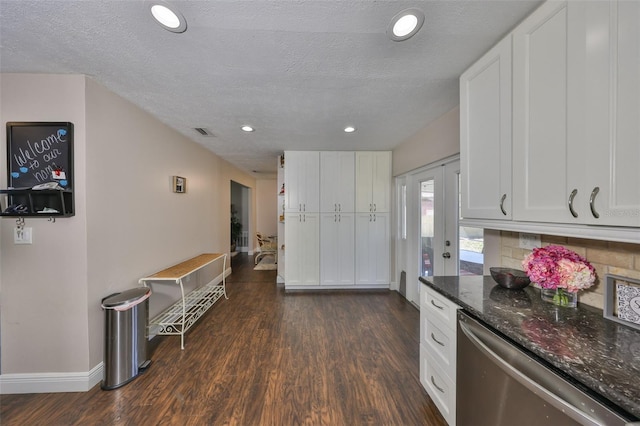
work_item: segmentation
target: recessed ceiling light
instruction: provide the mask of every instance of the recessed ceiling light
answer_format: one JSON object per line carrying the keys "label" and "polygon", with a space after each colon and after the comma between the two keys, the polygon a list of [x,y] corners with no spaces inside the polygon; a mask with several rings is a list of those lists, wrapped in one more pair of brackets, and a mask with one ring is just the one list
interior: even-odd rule
{"label": "recessed ceiling light", "polygon": [[186,31],[187,25],[184,16],[175,8],[164,2],[155,2],[150,9],[152,14],[155,19],[163,28],[176,33],[181,33]]}
{"label": "recessed ceiling light", "polygon": [[402,11],[394,16],[387,29],[387,34],[392,41],[403,41],[409,39],[419,31],[424,22],[425,17],[423,12],[420,10],[415,8],[411,8]]}
{"label": "recessed ceiling light", "polygon": [[352,133],[356,131],[356,128],[352,126],[348,126],[344,128],[344,132],[347,133]]}
{"label": "recessed ceiling light", "polygon": [[253,132],[255,130],[252,126],[246,125],[244,125],[240,128],[245,132]]}

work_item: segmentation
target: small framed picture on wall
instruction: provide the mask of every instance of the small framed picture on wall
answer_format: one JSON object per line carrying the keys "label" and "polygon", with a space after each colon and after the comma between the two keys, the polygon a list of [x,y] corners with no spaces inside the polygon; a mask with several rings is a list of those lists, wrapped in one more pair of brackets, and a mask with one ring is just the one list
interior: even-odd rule
{"label": "small framed picture on wall", "polygon": [[173,192],[178,193],[185,193],[186,191],[186,178],[178,176],[173,176]]}

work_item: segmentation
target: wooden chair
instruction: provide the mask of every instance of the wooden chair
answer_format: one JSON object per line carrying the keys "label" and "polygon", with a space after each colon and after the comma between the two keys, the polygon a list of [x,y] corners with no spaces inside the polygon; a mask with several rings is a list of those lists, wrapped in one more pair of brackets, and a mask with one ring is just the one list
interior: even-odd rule
{"label": "wooden chair", "polygon": [[255,260],[255,264],[258,264],[261,259],[265,256],[269,255],[273,255],[275,263],[277,263],[277,237],[267,237],[263,236],[259,231],[255,234],[259,244],[259,248],[260,252],[256,255]]}

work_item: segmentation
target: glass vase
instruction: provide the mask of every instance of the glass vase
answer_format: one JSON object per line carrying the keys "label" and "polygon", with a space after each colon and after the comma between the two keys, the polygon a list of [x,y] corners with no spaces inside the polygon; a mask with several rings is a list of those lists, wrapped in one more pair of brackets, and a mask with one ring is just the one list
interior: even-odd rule
{"label": "glass vase", "polygon": [[577,292],[570,292],[565,289],[560,288],[556,289],[546,289],[542,288],[541,291],[541,297],[543,301],[551,303],[558,306],[564,307],[575,308],[577,305],[577,298],[578,300]]}

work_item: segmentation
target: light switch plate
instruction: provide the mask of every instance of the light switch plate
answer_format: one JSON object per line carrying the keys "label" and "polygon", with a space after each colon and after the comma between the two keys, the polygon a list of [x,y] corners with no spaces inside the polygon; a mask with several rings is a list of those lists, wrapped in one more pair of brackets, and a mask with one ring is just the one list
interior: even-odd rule
{"label": "light switch plate", "polygon": [[20,228],[16,227],[14,229],[14,244],[32,244],[32,227],[24,227]]}
{"label": "light switch plate", "polygon": [[525,249],[530,249],[537,248],[541,247],[541,240],[540,235],[536,234],[523,233],[519,233],[519,247]]}

